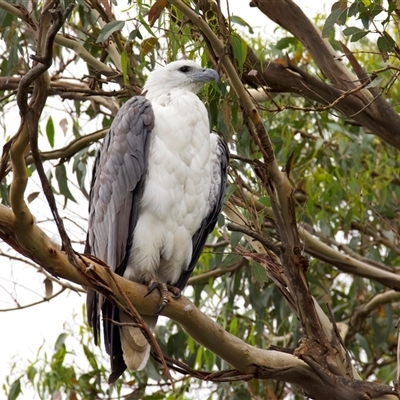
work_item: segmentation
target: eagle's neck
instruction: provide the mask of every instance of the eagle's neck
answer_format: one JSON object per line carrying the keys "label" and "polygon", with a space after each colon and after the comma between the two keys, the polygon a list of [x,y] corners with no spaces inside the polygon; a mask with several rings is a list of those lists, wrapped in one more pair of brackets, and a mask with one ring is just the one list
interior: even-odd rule
{"label": "eagle's neck", "polygon": [[197,91],[191,90],[188,88],[172,88],[166,92],[165,88],[150,87],[149,89],[144,88],[143,95],[152,103],[163,104],[167,104],[171,98],[176,98],[176,96],[189,96],[189,98],[194,98],[198,99],[197,95]]}

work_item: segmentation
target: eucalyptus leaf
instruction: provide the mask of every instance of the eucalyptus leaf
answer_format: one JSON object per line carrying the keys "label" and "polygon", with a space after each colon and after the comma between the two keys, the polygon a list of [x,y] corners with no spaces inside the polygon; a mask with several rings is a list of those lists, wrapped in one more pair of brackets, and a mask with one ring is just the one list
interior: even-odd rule
{"label": "eucalyptus leaf", "polygon": [[102,28],[97,38],[96,43],[98,43],[106,41],[114,32],[122,30],[122,29],[125,25],[125,21],[120,21],[116,20],[108,23]]}

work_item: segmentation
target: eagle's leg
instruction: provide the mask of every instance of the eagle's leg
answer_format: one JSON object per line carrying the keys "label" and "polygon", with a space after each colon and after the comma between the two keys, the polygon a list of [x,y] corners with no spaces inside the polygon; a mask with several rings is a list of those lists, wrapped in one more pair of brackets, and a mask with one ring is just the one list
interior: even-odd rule
{"label": "eagle's leg", "polygon": [[172,293],[174,299],[177,299],[181,297],[181,290],[178,288],[152,278],[148,284],[148,290],[145,296],[146,297],[156,289],[160,292],[161,299],[160,297],[159,307],[155,314],[160,314],[168,302],[168,292]]}

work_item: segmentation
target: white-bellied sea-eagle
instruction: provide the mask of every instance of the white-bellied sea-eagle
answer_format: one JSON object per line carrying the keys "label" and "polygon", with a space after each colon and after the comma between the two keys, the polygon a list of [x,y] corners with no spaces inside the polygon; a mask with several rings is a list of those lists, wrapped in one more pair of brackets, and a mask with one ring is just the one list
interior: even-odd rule
{"label": "white-bellied sea-eagle", "polygon": [[[171,290],[177,295],[185,286],[200,256],[208,235],[214,227],[222,207],[229,155],[225,142],[215,134],[211,133],[207,110],[197,94],[204,83],[219,80],[216,70],[203,68],[192,61],[179,60],[151,72],[143,89],[143,95],[131,98],[123,105],[116,116],[97,156],[94,167],[89,202],[89,224],[85,251],[104,261],[116,273],[130,280],[148,285],[149,293],[156,288],[161,292],[160,312],[167,302],[166,290]],[[110,383],[114,382],[127,367],[132,370],[140,370],[145,367],[150,353],[150,346],[139,328],[130,326],[118,326],[111,321],[132,322],[128,316],[100,294],[88,288],[87,299],[87,311],[89,324],[93,327],[96,344],[100,329],[100,311],[102,312],[105,348],[111,359]],[[153,329],[157,320],[157,315],[144,317],[145,322]]]}

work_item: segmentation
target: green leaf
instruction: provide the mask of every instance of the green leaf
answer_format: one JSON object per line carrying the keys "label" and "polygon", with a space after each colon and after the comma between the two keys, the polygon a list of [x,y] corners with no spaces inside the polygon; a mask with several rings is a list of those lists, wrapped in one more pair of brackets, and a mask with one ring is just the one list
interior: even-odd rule
{"label": "green leaf", "polygon": [[384,39],[385,39],[387,44],[388,50],[389,51],[393,51],[397,46],[396,42],[392,37],[390,34],[385,31],[386,32],[383,32]]}
{"label": "green leaf", "polygon": [[32,384],[35,377],[37,372],[36,368],[32,365],[28,367],[26,375],[27,375],[28,379]]}
{"label": "green leaf", "polygon": [[283,50],[291,45],[296,45],[299,43],[298,39],[297,39],[293,37],[286,37],[288,38],[283,38],[278,41],[275,46],[277,49],[282,50]]}
{"label": "green leaf", "polygon": [[335,24],[339,21],[341,22],[343,19],[343,14],[346,18],[347,14],[347,8],[339,8],[334,10],[333,10],[326,20],[322,31],[322,37],[324,38],[328,37]]}
{"label": "green leaf", "polygon": [[377,45],[379,50],[384,53],[388,51],[388,44],[384,37],[379,37],[377,41]]}
{"label": "green leaf", "polygon": [[232,35],[231,39],[232,41],[232,47],[234,55],[235,58],[238,64],[239,70],[241,74],[243,73],[243,69],[244,63],[247,57],[247,43],[237,35]]}
{"label": "green leaf", "polygon": [[143,38],[141,34],[139,29],[135,29],[131,31],[129,35],[129,40],[133,41],[134,40],[135,40],[137,36],[137,38],[142,40]]}
{"label": "green leaf", "polygon": [[229,332],[233,334],[233,335],[237,335],[238,329],[238,320],[236,316],[234,316],[231,321],[231,322],[229,326]]}
{"label": "green leaf", "polygon": [[143,15],[140,11],[138,15],[140,21],[142,25],[147,31],[151,36],[156,37],[155,33],[152,30],[148,23],[144,20]]}
{"label": "green leaf", "polygon": [[254,277],[258,283],[262,286],[269,280],[265,269],[262,265],[256,262],[252,262],[251,265],[251,270]]}
{"label": "green leaf", "polygon": [[232,248],[235,248],[238,243],[239,243],[243,236],[243,233],[239,232],[232,232],[231,237],[230,235],[230,240]]}
{"label": "green leaf", "polygon": [[358,7],[359,3],[355,2],[353,2],[350,6],[348,10],[348,16],[349,18],[355,16],[358,12]]}
{"label": "green leaf", "polygon": [[10,391],[8,395],[8,400],[14,400],[18,398],[18,397],[21,393],[21,387],[20,378],[13,382],[13,383],[11,386]]}
{"label": "green leaf", "polygon": [[353,35],[352,36],[350,40],[351,42],[355,42],[359,41],[362,37],[366,36],[369,32],[370,31],[361,31]]}
{"label": "green leaf", "polygon": [[265,197],[260,197],[258,200],[260,203],[267,207],[271,207],[271,202],[269,197],[263,196]]}
{"label": "green leaf", "polygon": [[367,16],[362,18],[360,18],[363,25],[365,29],[368,29],[371,21],[370,16],[368,13]]}
{"label": "green leaf", "polygon": [[347,27],[341,32],[346,36],[350,36],[355,34],[356,33],[363,32],[365,31],[357,27]]}
{"label": "green leaf", "polygon": [[18,35],[14,34],[11,38],[10,45],[10,50],[8,58],[6,61],[7,68],[6,71],[6,76],[7,78],[11,76],[14,70],[18,63]]}
{"label": "green leaf", "polygon": [[240,261],[241,257],[240,255],[236,254],[228,254],[223,260],[220,265],[221,268],[230,266]]}
{"label": "green leaf", "polygon": [[234,15],[232,15],[230,19],[232,23],[234,23],[248,28],[250,34],[254,34],[254,30],[252,29],[251,25],[247,23],[244,19],[238,16]]}
{"label": "green leaf", "polygon": [[68,336],[66,333],[61,333],[58,337],[55,344],[54,349],[57,351],[64,345],[65,341]]}
{"label": "green leaf", "polygon": [[157,392],[150,395],[148,395],[142,398],[142,400],[161,400],[165,399],[165,392],[164,392],[160,391],[162,392]]}
{"label": "green leaf", "polygon": [[66,204],[68,199],[73,200],[76,204],[76,201],[69,189],[68,184],[67,176],[66,172],[66,168],[64,164],[61,164],[56,167],[55,172],[55,176],[57,180],[59,188],[60,193],[65,196],[65,199],[64,208]]}
{"label": "green leaf", "polygon": [[119,31],[124,27],[125,23],[125,21],[121,21],[117,20],[108,23],[102,28],[96,41],[96,43],[103,42],[108,39],[109,36],[113,33],[117,31]]}
{"label": "green leaf", "polygon": [[84,343],[83,346],[84,353],[91,366],[93,370],[97,370],[98,368],[98,366],[95,355],[90,350]]}
{"label": "green leaf", "polygon": [[54,149],[54,143],[55,129],[53,120],[51,116],[48,119],[46,126],[46,133],[48,141],[52,149],[53,147]]}
{"label": "green leaf", "polygon": [[0,29],[4,29],[6,27],[10,27],[12,23],[15,18],[14,15],[13,15],[2,9],[0,9]]}
{"label": "green leaf", "polygon": [[121,65],[123,78],[124,84],[126,87],[128,80],[128,71],[129,61],[127,51],[126,52],[125,48],[121,54]]}
{"label": "green leaf", "polygon": [[241,389],[232,396],[232,400],[251,400],[252,397],[251,396],[248,391]]}
{"label": "green leaf", "polygon": [[75,172],[77,179],[79,187],[81,190],[83,195],[87,198],[89,197],[85,185],[85,179],[87,172],[87,165],[86,160],[88,155],[87,150],[88,149],[83,149],[75,155],[73,165],[73,171]]}

